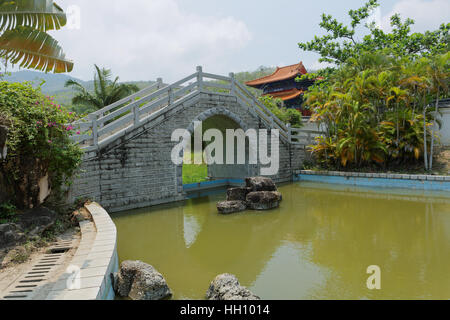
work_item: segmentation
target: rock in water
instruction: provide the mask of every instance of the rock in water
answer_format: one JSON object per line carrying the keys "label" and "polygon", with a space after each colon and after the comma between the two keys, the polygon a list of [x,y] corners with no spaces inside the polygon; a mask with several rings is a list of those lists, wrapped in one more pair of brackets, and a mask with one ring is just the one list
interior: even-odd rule
{"label": "rock in water", "polygon": [[249,188],[254,192],[257,191],[277,191],[277,188],[275,184],[272,179],[264,177],[251,177],[245,179],[246,185]]}
{"label": "rock in water", "polygon": [[252,191],[250,188],[243,188],[237,187],[239,188],[229,188],[227,191],[227,201],[246,201],[246,197],[248,193]]}
{"label": "rock in water", "polygon": [[282,199],[281,193],[277,192],[269,191],[260,191],[258,192],[252,192],[248,194],[246,199],[247,201],[247,205],[250,209],[257,210],[266,210],[273,209],[278,207]]}
{"label": "rock in water", "polygon": [[245,287],[241,286],[236,276],[229,274],[221,274],[216,277],[211,283],[207,291],[206,296],[207,300],[260,300],[260,298],[254,294]]}
{"label": "rock in water", "polygon": [[172,293],[163,276],[154,268],[152,266],[140,261],[131,261],[130,260],[122,262],[119,272],[114,274],[114,289],[117,294],[122,297],[128,297],[134,300],[162,300],[171,297]]}
{"label": "rock in water", "polygon": [[217,203],[217,208],[220,214],[230,214],[238,212],[244,211],[247,209],[247,205],[245,201],[225,201]]}

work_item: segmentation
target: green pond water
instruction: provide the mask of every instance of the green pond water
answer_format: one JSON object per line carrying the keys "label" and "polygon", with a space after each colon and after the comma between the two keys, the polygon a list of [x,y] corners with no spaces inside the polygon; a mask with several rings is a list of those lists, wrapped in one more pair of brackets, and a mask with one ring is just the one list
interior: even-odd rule
{"label": "green pond water", "polygon": [[[247,212],[226,216],[218,215],[215,202],[225,199],[225,191],[219,194],[180,203],[130,211],[113,215],[118,231],[118,251],[120,260],[141,260],[152,265],[163,274],[174,293],[174,299],[203,299],[210,283],[216,275],[223,273],[234,273],[242,284],[264,299],[450,299],[450,200],[445,193],[427,193],[402,190],[376,190],[311,183],[294,183],[279,187],[284,199],[279,209],[265,212]],[[368,290],[366,283],[369,276],[366,272],[369,265],[378,265],[381,269],[381,290]]]}

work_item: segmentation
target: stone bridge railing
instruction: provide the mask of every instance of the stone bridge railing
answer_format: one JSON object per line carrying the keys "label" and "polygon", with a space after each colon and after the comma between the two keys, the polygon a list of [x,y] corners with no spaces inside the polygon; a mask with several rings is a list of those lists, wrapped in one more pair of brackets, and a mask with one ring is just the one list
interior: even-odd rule
{"label": "stone bridge railing", "polygon": [[[79,144],[85,152],[95,151],[112,142],[123,131],[140,125],[154,118],[155,114],[162,113],[166,108],[181,104],[194,95],[200,93],[222,94],[233,96],[253,114],[259,118],[267,127],[279,130],[281,139],[287,142],[295,144],[303,144],[311,142],[311,134],[306,131],[291,128],[280,120],[243,85],[235,79],[234,74],[230,72],[229,77],[202,72],[202,67],[197,67],[197,72],[181,80],[169,85],[164,85],[161,78],[151,86],[95,112],[72,124],[78,133],[71,138]],[[307,138],[305,142],[303,137],[306,133]]]}

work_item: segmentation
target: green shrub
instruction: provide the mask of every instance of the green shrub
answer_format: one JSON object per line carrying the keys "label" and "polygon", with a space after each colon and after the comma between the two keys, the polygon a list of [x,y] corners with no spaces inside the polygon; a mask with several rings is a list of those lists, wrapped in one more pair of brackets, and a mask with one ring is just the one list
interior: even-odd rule
{"label": "green shrub", "polygon": [[295,128],[301,128],[303,125],[302,120],[302,116],[301,112],[295,109],[287,109],[284,105],[283,101],[281,99],[275,98],[267,95],[259,97],[260,102],[261,102],[276,116],[285,123],[290,125]]}
{"label": "green shrub", "polygon": [[16,215],[17,211],[16,206],[8,202],[5,203],[1,203],[0,206],[0,224],[2,224],[10,222],[14,222],[16,219]]}
{"label": "green shrub", "polygon": [[2,172],[8,182],[14,186],[14,201],[20,208],[36,204],[36,185],[39,179],[48,174],[52,190],[57,190],[64,184],[70,184],[70,179],[81,162],[82,150],[70,140],[70,136],[75,133],[73,128],[68,124],[75,120],[75,115],[54,102],[52,97],[43,95],[39,89],[34,89],[30,84],[12,83],[0,81],[0,118],[7,119],[9,128],[7,144],[8,150],[7,158],[0,166]]}

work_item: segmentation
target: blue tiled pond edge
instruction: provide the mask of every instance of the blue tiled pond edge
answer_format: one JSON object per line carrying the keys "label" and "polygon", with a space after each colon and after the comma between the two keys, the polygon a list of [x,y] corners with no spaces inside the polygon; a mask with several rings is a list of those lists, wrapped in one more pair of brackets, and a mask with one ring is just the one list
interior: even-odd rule
{"label": "blue tiled pond edge", "polygon": [[295,170],[293,178],[294,181],[301,181],[318,182],[358,186],[375,187],[402,188],[407,188],[419,190],[446,191],[450,191],[450,176],[424,175],[397,174],[379,173],[366,173],[348,172],[326,171],[300,170]]}

